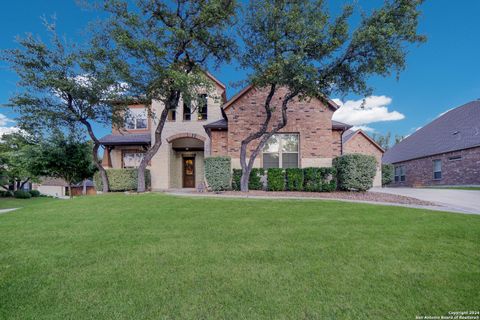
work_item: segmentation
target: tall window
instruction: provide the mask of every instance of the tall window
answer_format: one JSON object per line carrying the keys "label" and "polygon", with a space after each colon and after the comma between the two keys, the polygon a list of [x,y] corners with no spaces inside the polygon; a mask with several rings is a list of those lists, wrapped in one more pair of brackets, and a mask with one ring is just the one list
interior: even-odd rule
{"label": "tall window", "polygon": [[133,109],[129,109],[127,113],[126,112],[125,123],[125,128],[128,129],[132,130],[141,129],[146,129],[147,127],[147,113],[145,109],[141,108],[137,108]]}
{"label": "tall window", "polygon": [[143,159],[144,153],[143,153],[136,151],[128,151],[123,153],[123,167],[126,168],[137,168],[139,165],[142,159]]}
{"label": "tall window", "polygon": [[183,120],[186,121],[190,121],[191,119],[191,106],[188,104],[184,102],[183,107]]}
{"label": "tall window", "polygon": [[169,110],[167,120],[170,121],[176,121],[176,110]]}
{"label": "tall window", "polygon": [[274,135],[268,140],[263,149],[263,166],[265,169],[272,168],[297,168],[299,164],[299,138],[298,134],[278,134]]}
{"label": "tall window", "polygon": [[406,175],[406,171],[405,166],[396,166],[395,169],[395,182],[403,182],[406,180],[405,173]]}
{"label": "tall window", "polygon": [[208,110],[207,94],[203,94],[199,96],[198,105],[198,120],[207,120]]}
{"label": "tall window", "polygon": [[441,160],[434,160],[433,163],[433,178],[436,180],[438,180],[442,178],[442,164]]}

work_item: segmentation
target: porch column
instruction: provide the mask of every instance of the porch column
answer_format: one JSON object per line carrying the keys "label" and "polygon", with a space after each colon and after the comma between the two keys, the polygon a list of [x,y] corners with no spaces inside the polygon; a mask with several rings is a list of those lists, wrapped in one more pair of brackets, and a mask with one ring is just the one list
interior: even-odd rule
{"label": "porch column", "polygon": [[113,147],[109,147],[107,146],[104,151],[104,155],[102,161],[102,165],[106,168],[112,168],[111,153],[111,149],[112,151]]}

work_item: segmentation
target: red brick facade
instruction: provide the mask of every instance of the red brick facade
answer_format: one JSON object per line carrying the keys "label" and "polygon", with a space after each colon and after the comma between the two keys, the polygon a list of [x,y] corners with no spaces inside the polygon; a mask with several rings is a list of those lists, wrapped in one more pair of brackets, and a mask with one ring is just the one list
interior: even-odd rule
{"label": "red brick facade", "polygon": [[[332,132],[332,116],[335,109],[325,105],[315,98],[304,102],[297,99],[289,103],[287,126],[279,132],[288,133],[299,133],[300,167],[305,165],[301,163],[305,158],[314,159],[331,159],[340,154],[341,150],[341,135],[342,131]],[[268,90],[251,89],[243,95],[231,105],[224,110],[229,120],[228,125],[228,134],[226,140],[224,135],[219,136],[223,141],[218,143],[212,135],[212,154],[219,154],[225,151],[223,146],[227,145],[227,154],[233,158],[239,158],[241,142],[249,134],[254,131],[258,131],[265,117],[265,113],[263,109],[263,104],[268,94]],[[272,116],[271,125],[277,124],[281,118],[281,107],[282,99],[286,91],[280,88],[272,100],[272,106],[276,108]],[[250,150],[254,149],[259,141],[253,141],[250,146]]]}
{"label": "red brick facade", "polygon": [[218,156],[227,155],[228,153],[228,132],[224,130],[222,131],[212,131],[211,134],[211,155],[214,156]]}
{"label": "red brick facade", "polygon": [[[390,186],[405,186],[410,187],[431,186],[454,185],[480,185],[480,147],[467,149],[431,156],[393,164],[396,166],[405,166],[405,182],[392,182]],[[441,160],[442,179],[434,179],[433,170],[433,160]]]}
{"label": "red brick facade", "polygon": [[383,154],[383,150],[380,149],[373,143],[361,132],[359,132],[346,142],[343,147],[343,154],[349,154],[356,153],[375,156],[378,165],[380,165]]}

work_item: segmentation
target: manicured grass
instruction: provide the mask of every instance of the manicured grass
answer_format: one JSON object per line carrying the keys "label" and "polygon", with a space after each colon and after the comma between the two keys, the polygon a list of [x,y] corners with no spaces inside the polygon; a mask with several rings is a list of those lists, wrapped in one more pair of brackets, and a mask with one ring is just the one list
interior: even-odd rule
{"label": "manicured grass", "polygon": [[445,189],[462,190],[471,190],[480,191],[480,187],[463,187],[459,186],[459,187],[452,186],[450,187],[430,187],[428,188],[437,189]]}
{"label": "manicured grass", "polygon": [[44,197],[40,197],[38,198],[23,199],[9,198],[0,198],[0,209],[17,208],[21,208],[40,205],[40,204],[49,203],[55,201],[60,201],[60,200],[52,198]]}
{"label": "manicured grass", "polygon": [[455,214],[393,207],[310,200],[261,200],[186,198],[154,194],[140,195],[111,195],[45,202],[35,199],[36,204],[0,216],[0,319],[370,319],[415,319],[415,315],[441,315],[449,311],[478,310],[480,305],[480,216]]}

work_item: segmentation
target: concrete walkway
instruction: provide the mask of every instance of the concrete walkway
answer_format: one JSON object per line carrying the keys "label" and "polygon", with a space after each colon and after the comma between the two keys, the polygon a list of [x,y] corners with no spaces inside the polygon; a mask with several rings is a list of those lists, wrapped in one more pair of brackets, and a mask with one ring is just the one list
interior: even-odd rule
{"label": "concrete walkway", "polygon": [[382,188],[376,187],[369,190],[375,192],[380,192],[411,197],[426,201],[433,202],[445,207],[446,211],[453,211],[474,214],[480,214],[480,191],[466,190],[442,189],[416,188]]}
{"label": "concrete walkway", "polygon": [[0,214],[6,213],[9,212],[20,209],[18,208],[12,208],[8,209],[0,209]]}

